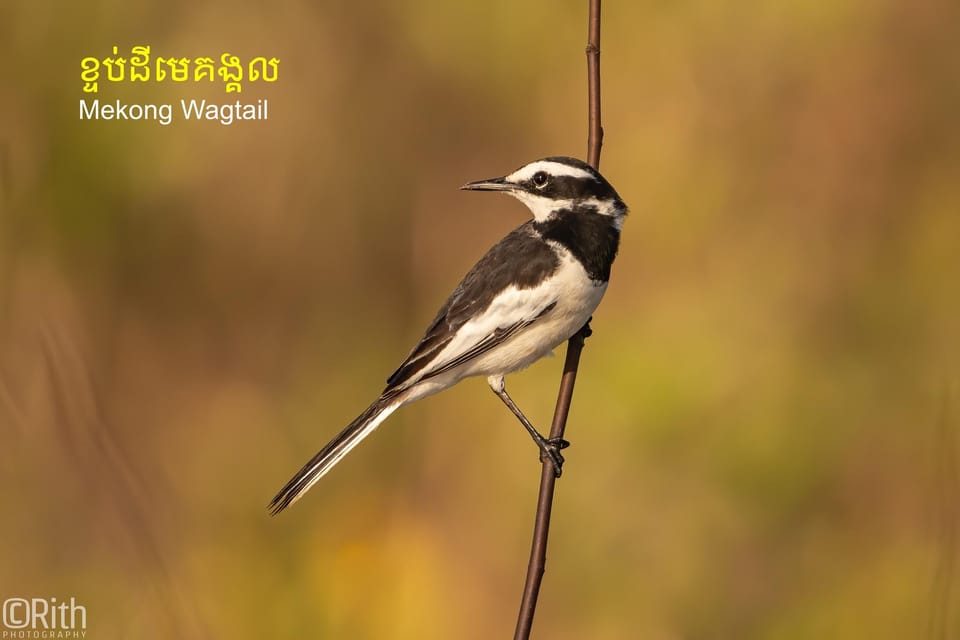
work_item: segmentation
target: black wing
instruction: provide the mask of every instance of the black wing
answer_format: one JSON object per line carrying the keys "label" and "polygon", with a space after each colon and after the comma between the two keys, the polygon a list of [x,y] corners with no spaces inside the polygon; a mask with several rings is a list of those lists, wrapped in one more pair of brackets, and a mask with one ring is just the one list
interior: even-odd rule
{"label": "black wing", "polygon": [[541,239],[533,228],[532,222],[528,222],[514,230],[493,247],[467,274],[440,310],[421,340],[395,372],[387,379],[387,389],[399,387],[407,383],[417,374],[427,371],[421,378],[433,376],[472,359],[492,349],[553,308],[552,303],[536,317],[523,320],[498,328],[452,360],[434,368],[430,368],[437,356],[467,322],[485,311],[497,295],[511,285],[521,289],[533,288],[556,271],[559,261],[553,249]]}

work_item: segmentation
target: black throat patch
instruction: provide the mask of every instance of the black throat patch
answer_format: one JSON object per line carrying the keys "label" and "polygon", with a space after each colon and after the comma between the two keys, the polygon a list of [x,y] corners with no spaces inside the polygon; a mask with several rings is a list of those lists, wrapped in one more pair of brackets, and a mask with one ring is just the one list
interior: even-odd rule
{"label": "black throat patch", "polygon": [[560,210],[547,220],[534,223],[534,227],[543,239],[555,241],[565,247],[583,266],[591,279],[600,282],[609,281],[611,267],[618,251],[620,232],[612,223],[610,216],[598,213],[596,206],[582,205]]}

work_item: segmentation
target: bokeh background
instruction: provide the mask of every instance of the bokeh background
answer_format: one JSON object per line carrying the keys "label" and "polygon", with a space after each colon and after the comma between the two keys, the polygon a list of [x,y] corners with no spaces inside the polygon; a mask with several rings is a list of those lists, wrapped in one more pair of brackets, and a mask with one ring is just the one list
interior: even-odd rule
{"label": "bokeh background", "polygon": [[[502,174],[540,156],[586,154],[586,3],[405,1],[121,2],[52,3],[6,0],[0,6],[0,476],[0,596],[75,598],[88,609],[88,638],[505,638],[512,633],[528,551],[539,470],[535,448],[482,381],[473,381],[400,412],[290,511],[270,519],[264,505],[297,468],[374,397],[452,287],[488,246],[528,216],[521,205],[501,196],[458,192],[460,183]],[[604,145],[601,168],[631,207],[611,285],[584,354],[568,435],[573,444],[559,489],[535,637],[559,639],[960,638],[957,458],[960,445],[960,5],[946,1],[604,2],[602,49]],[[108,55],[112,45],[150,44],[155,55],[279,56],[281,77],[273,86],[247,84],[242,99],[269,98],[270,121],[242,124],[79,121],[79,58]],[[541,427],[549,423],[562,360],[554,357],[509,380],[512,394]],[[168,84],[101,89],[100,97],[160,103],[224,93]]]}

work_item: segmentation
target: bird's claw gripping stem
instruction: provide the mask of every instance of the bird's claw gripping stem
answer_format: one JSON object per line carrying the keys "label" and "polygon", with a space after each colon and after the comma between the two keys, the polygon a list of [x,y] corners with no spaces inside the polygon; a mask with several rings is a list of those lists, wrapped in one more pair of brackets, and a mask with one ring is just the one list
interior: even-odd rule
{"label": "bird's claw gripping stem", "polygon": [[561,477],[564,458],[560,452],[561,449],[569,447],[570,443],[561,438],[544,439],[541,448],[541,461],[549,459],[554,469],[555,478]]}

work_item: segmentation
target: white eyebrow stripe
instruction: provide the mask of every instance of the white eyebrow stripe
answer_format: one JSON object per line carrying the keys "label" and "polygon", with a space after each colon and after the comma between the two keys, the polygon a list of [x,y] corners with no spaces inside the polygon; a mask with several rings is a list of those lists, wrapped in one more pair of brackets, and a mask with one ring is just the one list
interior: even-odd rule
{"label": "white eyebrow stripe", "polygon": [[583,169],[558,162],[541,160],[527,165],[519,169],[505,178],[510,182],[519,183],[531,179],[534,174],[540,171],[556,176],[568,176],[576,178],[596,180],[595,176],[589,172]]}

